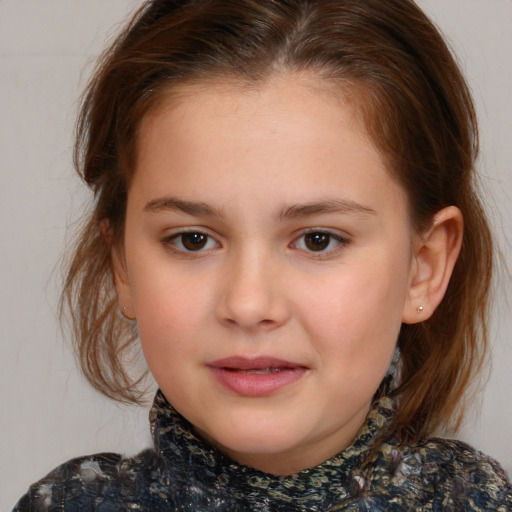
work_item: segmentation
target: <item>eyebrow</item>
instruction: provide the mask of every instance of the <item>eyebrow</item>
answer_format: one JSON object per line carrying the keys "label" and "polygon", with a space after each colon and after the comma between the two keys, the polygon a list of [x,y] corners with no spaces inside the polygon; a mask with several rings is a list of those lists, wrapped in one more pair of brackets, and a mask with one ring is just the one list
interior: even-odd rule
{"label": "eyebrow", "polygon": [[377,215],[377,212],[373,209],[351,200],[335,199],[328,199],[330,200],[293,205],[282,211],[280,217],[285,218],[298,218],[321,214],[328,214],[332,213],[345,214],[354,214]]}
{"label": "eyebrow", "polygon": [[[279,215],[280,218],[289,219],[293,219],[322,214],[353,214],[376,215],[376,211],[355,201],[339,199],[328,199],[328,200],[292,205],[283,209]],[[156,213],[170,211],[175,211],[184,213],[193,216],[210,216],[222,218],[224,215],[222,211],[203,202],[186,201],[171,197],[165,197],[152,200],[147,203],[144,208],[144,212]]]}
{"label": "eyebrow", "polygon": [[146,212],[156,213],[168,211],[173,211],[182,212],[189,215],[196,216],[210,216],[223,217],[223,212],[203,202],[186,201],[170,197],[165,197],[152,200],[145,205],[144,210]]}

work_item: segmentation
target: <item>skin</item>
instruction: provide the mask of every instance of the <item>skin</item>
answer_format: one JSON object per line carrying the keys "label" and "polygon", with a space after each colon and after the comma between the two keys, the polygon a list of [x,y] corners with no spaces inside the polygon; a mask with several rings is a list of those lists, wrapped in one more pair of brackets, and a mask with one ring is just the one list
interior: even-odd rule
{"label": "skin", "polygon": [[[238,462],[275,474],[291,474],[318,464],[347,447],[357,435],[391,359],[402,322],[416,322],[427,318],[441,299],[460,246],[462,221],[455,207],[439,213],[426,235],[416,236],[409,222],[407,195],[393,178],[348,106],[321,91],[317,82],[307,76],[283,75],[251,90],[230,83],[188,87],[180,96],[147,116],[140,126],[136,169],[129,191],[123,251],[114,250],[118,297],[128,316],[136,318],[145,357],[154,378],[172,405],[194,425],[198,433]],[[209,366],[212,361],[235,356],[248,358],[271,357],[294,362],[303,368],[300,378],[270,394],[256,397],[242,396],[219,383]],[[195,235],[182,235],[183,231],[202,234],[204,246],[189,244]],[[311,230],[327,242],[325,246],[311,245]]]}

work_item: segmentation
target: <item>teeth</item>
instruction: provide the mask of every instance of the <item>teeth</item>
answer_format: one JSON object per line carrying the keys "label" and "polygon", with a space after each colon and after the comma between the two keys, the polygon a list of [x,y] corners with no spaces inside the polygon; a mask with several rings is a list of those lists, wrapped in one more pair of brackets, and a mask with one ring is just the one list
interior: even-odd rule
{"label": "teeth", "polygon": [[255,375],[264,374],[269,374],[277,373],[283,370],[281,369],[283,368],[266,368],[262,369],[258,369],[240,370],[234,370],[240,373],[251,374],[257,374]]}

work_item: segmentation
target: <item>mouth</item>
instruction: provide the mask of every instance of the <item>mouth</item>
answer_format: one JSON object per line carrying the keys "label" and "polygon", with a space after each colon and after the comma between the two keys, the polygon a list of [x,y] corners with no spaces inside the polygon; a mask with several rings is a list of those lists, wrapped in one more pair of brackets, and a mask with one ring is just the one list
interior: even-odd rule
{"label": "mouth", "polygon": [[308,373],[309,368],[301,364],[269,357],[250,358],[236,357],[231,357],[212,362],[207,365],[216,379],[223,387],[240,396],[253,397],[259,397],[273,395],[283,388],[295,383]]}
{"label": "mouth", "polygon": [[288,367],[268,367],[270,368],[254,369],[250,369],[246,370],[231,368],[225,368],[226,371],[249,374],[260,375],[276,373],[291,369]]}
{"label": "mouth", "polygon": [[275,373],[284,370],[288,370],[296,368],[307,368],[299,363],[297,363],[270,357],[246,358],[237,356],[222,359],[209,363],[208,366],[215,368],[221,368],[229,371],[247,373]]}

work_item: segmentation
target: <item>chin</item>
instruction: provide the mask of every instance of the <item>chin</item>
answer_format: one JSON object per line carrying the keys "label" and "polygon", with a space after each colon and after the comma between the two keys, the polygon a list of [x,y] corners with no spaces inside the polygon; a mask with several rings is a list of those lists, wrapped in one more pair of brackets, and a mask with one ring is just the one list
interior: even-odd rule
{"label": "chin", "polygon": [[201,431],[201,435],[212,444],[236,460],[237,458],[235,454],[262,455],[277,455],[292,450],[297,443],[295,438],[300,436],[293,436],[289,428],[275,426],[271,428],[267,428],[262,425],[256,425],[252,428],[246,424],[232,429],[224,429],[217,434],[216,432],[208,433]]}
{"label": "chin", "polygon": [[285,439],[284,436],[275,436],[269,437],[268,434],[255,437],[243,436],[236,439],[231,438],[226,441],[226,447],[231,450],[237,452],[258,455],[256,454],[269,455],[282,453],[290,450],[294,447],[293,438],[292,440],[288,434]]}

